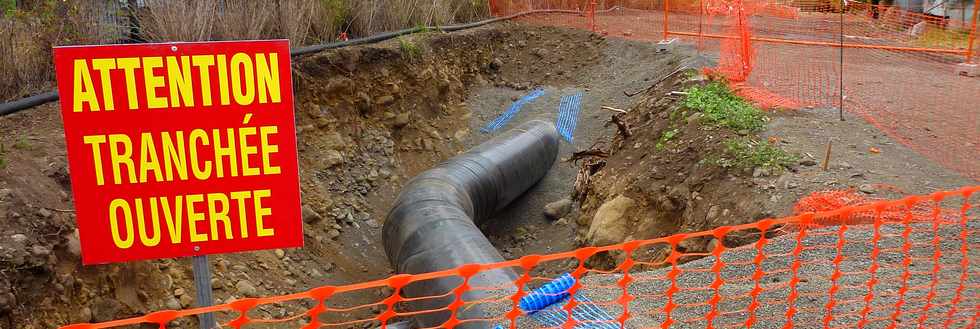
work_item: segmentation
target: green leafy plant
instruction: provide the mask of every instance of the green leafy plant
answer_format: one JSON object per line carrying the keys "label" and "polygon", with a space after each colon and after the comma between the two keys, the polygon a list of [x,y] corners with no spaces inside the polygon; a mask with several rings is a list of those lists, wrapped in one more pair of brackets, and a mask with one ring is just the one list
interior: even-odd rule
{"label": "green leafy plant", "polygon": [[433,32],[433,29],[431,28],[427,25],[420,23],[419,23],[415,25],[415,29],[421,34]]}
{"label": "green leafy plant", "polygon": [[656,150],[660,151],[665,148],[667,143],[674,139],[680,131],[679,129],[675,128],[669,130],[665,130],[662,134],[655,146]]}
{"label": "green leafy plant", "polygon": [[7,16],[11,14],[15,9],[16,11],[16,4],[15,0],[0,0],[0,16]]}
{"label": "green leafy plant", "polygon": [[734,138],[723,141],[724,150],[723,154],[714,156],[708,159],[709,162],[726,168],[754,168],[758,167],[779,170],[792,164],[798,161],[798,157],[766,142],[750,138],[743,137],[741,138]]}
{"label": "green leafy plant", "polygon": [[418,45],[417,45],[411,40],[407,37],[398,37],[399,47],[401,51],[402,51],[403,55],[411,58],[417,58],[421,56],[421,50]]}
{"label": "green leafy plant", "polygon": [[31,145],[29,143],[25,138],[21,137],[17,139],[17,141],[11,146],[15,149],[20,150],[27,150],[32,149]]}
{"label": "green leafy plant", "polygon": [[737,96],[724,84],[720,82],[714,82],[701,86],[696,86],[686,89],[687,95],[684,102],[685,107],[697,110],[704,115],[704,120],[709,124],[734,130],[740,133],[758,132],[764,129],[768,119],[762,111],[743,99]]}

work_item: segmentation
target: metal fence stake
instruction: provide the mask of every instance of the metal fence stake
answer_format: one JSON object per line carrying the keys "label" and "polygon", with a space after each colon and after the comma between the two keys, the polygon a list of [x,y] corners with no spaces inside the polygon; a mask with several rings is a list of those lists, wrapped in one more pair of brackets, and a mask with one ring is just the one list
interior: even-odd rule
{"label": "metal fence stake", "polygon": [[[192,268],[196,293],[197,307],[205,307],[213,305],[213,301],[210,269],[207,255],[192,256]],[[200,329],[213,329],[217,327],[213,313],[204,313],[199,315]]]}

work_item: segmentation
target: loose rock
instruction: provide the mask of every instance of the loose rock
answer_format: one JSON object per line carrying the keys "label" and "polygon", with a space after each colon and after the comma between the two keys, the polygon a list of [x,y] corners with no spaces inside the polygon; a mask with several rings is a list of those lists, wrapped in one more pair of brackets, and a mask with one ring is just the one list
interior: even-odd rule
{"label": "loose rock", "polygon": [[560,200],[549,203],[544,207],[544,215],[549,219],[553,220],[558,219],[567,214],[570,209],[572,202],[570,199],[566,198]]}
{"label": "loose rock", "polygon": [[257,288],[250,282],[246,280],[241,280],[235,286],[238,293],[247,297],[257,297],[258,293]]}
{"label": "loose rock", "polygon": [[188,294],[184,294],[186,295],[181,295],[179,298],[180,305],[185,308],[192,306],[194,300],[195,299]]}
{"label": "loose rock", "polygon": [[322,219],[322,218],[317,212],[307,205],[302,206],[302,215],[303,221],[309,224],[319,223]]}
{"label": "loose rock", "polygon": [[395,102],[395,98],[391,95],[383,95],[377,99],[378,103],[385,106],[393,104]]}
{"label": "loose rock", "polygon": [[181,305],[177,298],[170,297],[165,303],[165,307],[168,309],[173,310],[177,310],[181,309]]}
{"label": "loose rock", "polygon": [[343,163],[344,159],[342,155],[339,151],[333,150],[329,150],[324,153],[323,158],[324,163],[327,168],[331,168]]}
{"label": "loose rock", "polygon": [[409,124],[410,122],[411,117],[409,112],[403,112],[396,115],[396,116],[393,122],[393,126],[396,128],[400,128],[405,126]]}
{"label": "loose rock", "polygon": [[12,240],[17,243],[21,243],[25,242],[28,238],[26,235],[22,234],[14,234],[10,236],[11,240]]}
{"label": "loose rock", "polygon": [[625,218],[627,213],[636,203],[633,199],[620,195],[611,200],[601,205],[594,216],[589,228],[586,238],[589,243],[594,246],[608,245],[618,243],[624,239],[626,235],[627,224]]}
{"label": "loose rock", "polygon": [[869,184],[861,184],[858,189],[862,192],[868,194],[874,194],[878,191],[877,190],[873,185]]}

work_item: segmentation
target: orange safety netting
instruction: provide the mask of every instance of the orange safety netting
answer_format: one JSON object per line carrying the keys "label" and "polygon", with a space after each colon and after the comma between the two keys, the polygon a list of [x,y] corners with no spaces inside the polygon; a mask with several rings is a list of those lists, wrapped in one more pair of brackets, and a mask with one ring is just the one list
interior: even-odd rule
{"label": "orange safety netting", "polygon": [[[934,212],[937,208],[921,204],[911,205],[895,205],[882,208],[873,216],[850,215],[847,224],[866,224],[873,223],[879,215],[884,222],[901,222],[905,216],[912,216],[908,219],[913,222],[925,222],[937,220],[944,224],[956,223],[959,210],[938,208],[938,212]],[[815,192],[799,200],[794,206],[794,212],[798,214],[827,212],[849,207],[867,205],[880,200],[870,198],[852,189],[835,191]],[[822,225],[840,225],[841,218],[822,218],[817,221]]]}
{"label": "orange safety netting", "polygon": [[977,40],[978,1],[930,3],[929,8],[916,9],[839,0],[611,0],[599,1],[577,0],[497,0],[500,15],[527,9],[558,9],[579,10],[580,14],[558,13],[528,16],[520,19],[528,23],[588,29],[613,37],[654,42],[671,38],[680,38],[693,44],[698,51],[719,62],[714,69],[734,83],[739,94],[764,107],[790,108],[843,109],[867,121],[898,142],[936,162],[967,177],[980,180],[980,113],[980,78],[958,75],[967,68],[964,63],[979,63],[980,44]]}
{"label": "orange safety netting", "polygon": [[[898,328],[911,327],[974,328],[980,313],[980,223],[975,199],[980,195],[980,185],[970,187],[889,201],[869,201],[846,192],[816,194],[801,201],[794,216],[665,237],[546,255],[531,255],[495,264],[472,264],[433,273],[393,276],[382,280],[339,286],[326,286],[288,295],[243,299],[220,305],[179,311],[161,311],[139,317],[96,324],[74,324],[64,329],[93,329],[145,324],[166,328],[175,319],[215,311],[223,327],[362,328],[387,325],[419,315],[442,315],[444,320],[440,327],[451,328],[466,324],[499,325],[503,328],[537,327],[519,308],[519,300],[534,288],[566,271],[577,280],[568,291],[575,297],[555,307],[568,311],[585,304],[609,314],[608,320],[566,317],[560,328],[596,328],[604,322],[620,328],[650,327],[709,328]],[[472,286],[468,280],[485,272],[510,267],[520,276],[511,283],[492,287]],[[460,283],[450,292],[406,297],[407,288],[438,278],[455,278]],[[478,304],[492,311],[483,318],[457,317]],[[269,306],[290,306],[294,314],[264,316]],[[474,290],[491,297],[476,299],[466,297]],[[359,295],[370,302],[349,302]]]}

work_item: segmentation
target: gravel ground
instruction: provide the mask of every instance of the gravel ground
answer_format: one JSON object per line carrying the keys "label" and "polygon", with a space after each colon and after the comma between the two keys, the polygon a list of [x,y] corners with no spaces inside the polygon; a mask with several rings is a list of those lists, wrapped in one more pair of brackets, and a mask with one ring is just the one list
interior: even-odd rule
{"label": "gravel ground", "polygon": [[[798,298],[794,301],[797,312],[793,320],[796,327],[806,328],[823,327],[826,319],[831,327],[857,327],[867,300],[871,302],[865,328],[885,328],[889,326],[903,285],[903,226],[887,225],[881,228],[876,271],[877,284],[873,287],[873,298],[868,299],[869,268],[875,263],[868,255],[873,254],[873,228],[869,226],[851,226],[844,231],[843,257],[840,263],[832,317],[826,317],[835,268],[832,261],[837,255],[839,227],[810,230],[802,240],[804,248],[800,255]],[[939,269],[933,279],[933,232],[930,224],[912,225],[907,293],[896,323],[900,327],[914,327],[924,318],[924,327],[940,327],[947,320],[963,270],[960,233],[958,225],[942,225],[939,230]],[[764,274],[759,282],[754,328],[783,328],[786,323],[793,259],[792,254],[797,245],[796,232],[770,239],[763,249],[767,257],[762,261]],[[720,256],[725,265],[720,272],[724,284],[719,289],[721,297],[713,324],[717,327],[743,326],[752,313],[748,311],[756,285],[752,278],[756,268],[753,262],[758,253],[754,244],[728,250]],[[673,295],[673,303],[678,304],[671,314],[674,328],[707,328],[706,316],[711,310],[707,303],[716,294],[711,284],[717,279],[711,269],[718,261],[711,256],[684,264],[676,281],[679,291]],[[626,323],[628,328],[659,327],[667,319],[664,309],[667,299],[664,294],[671,287],[668,269],[636,273],[628,292],[636,298],[630,305],[631,318]],[[980,304],[978,297],[980,278],[976,264],[980,261],[980,250],[970,247],[966,258],[969,262],[965,288],[961,292],[962,297],[952,315],[951,328],[966,328],[969,317],[975,317]],[[589,275],[583,281],[586,296],[598,304],[610,303],[621,297],[622,291],[615,285],[622,275]],[[969,224],[967,242],[975,246],[980,240],[979,224],[975,220]],[[521,317],[519,328],[538,328],[543,326],[527,317]],[[604,305],[612,318],[619,318],[622,308]],[[935,288],[930,309],[922,311],[930,294],[930,286],[935,281]],[[501,315],[509,310],[501,304]]]}

